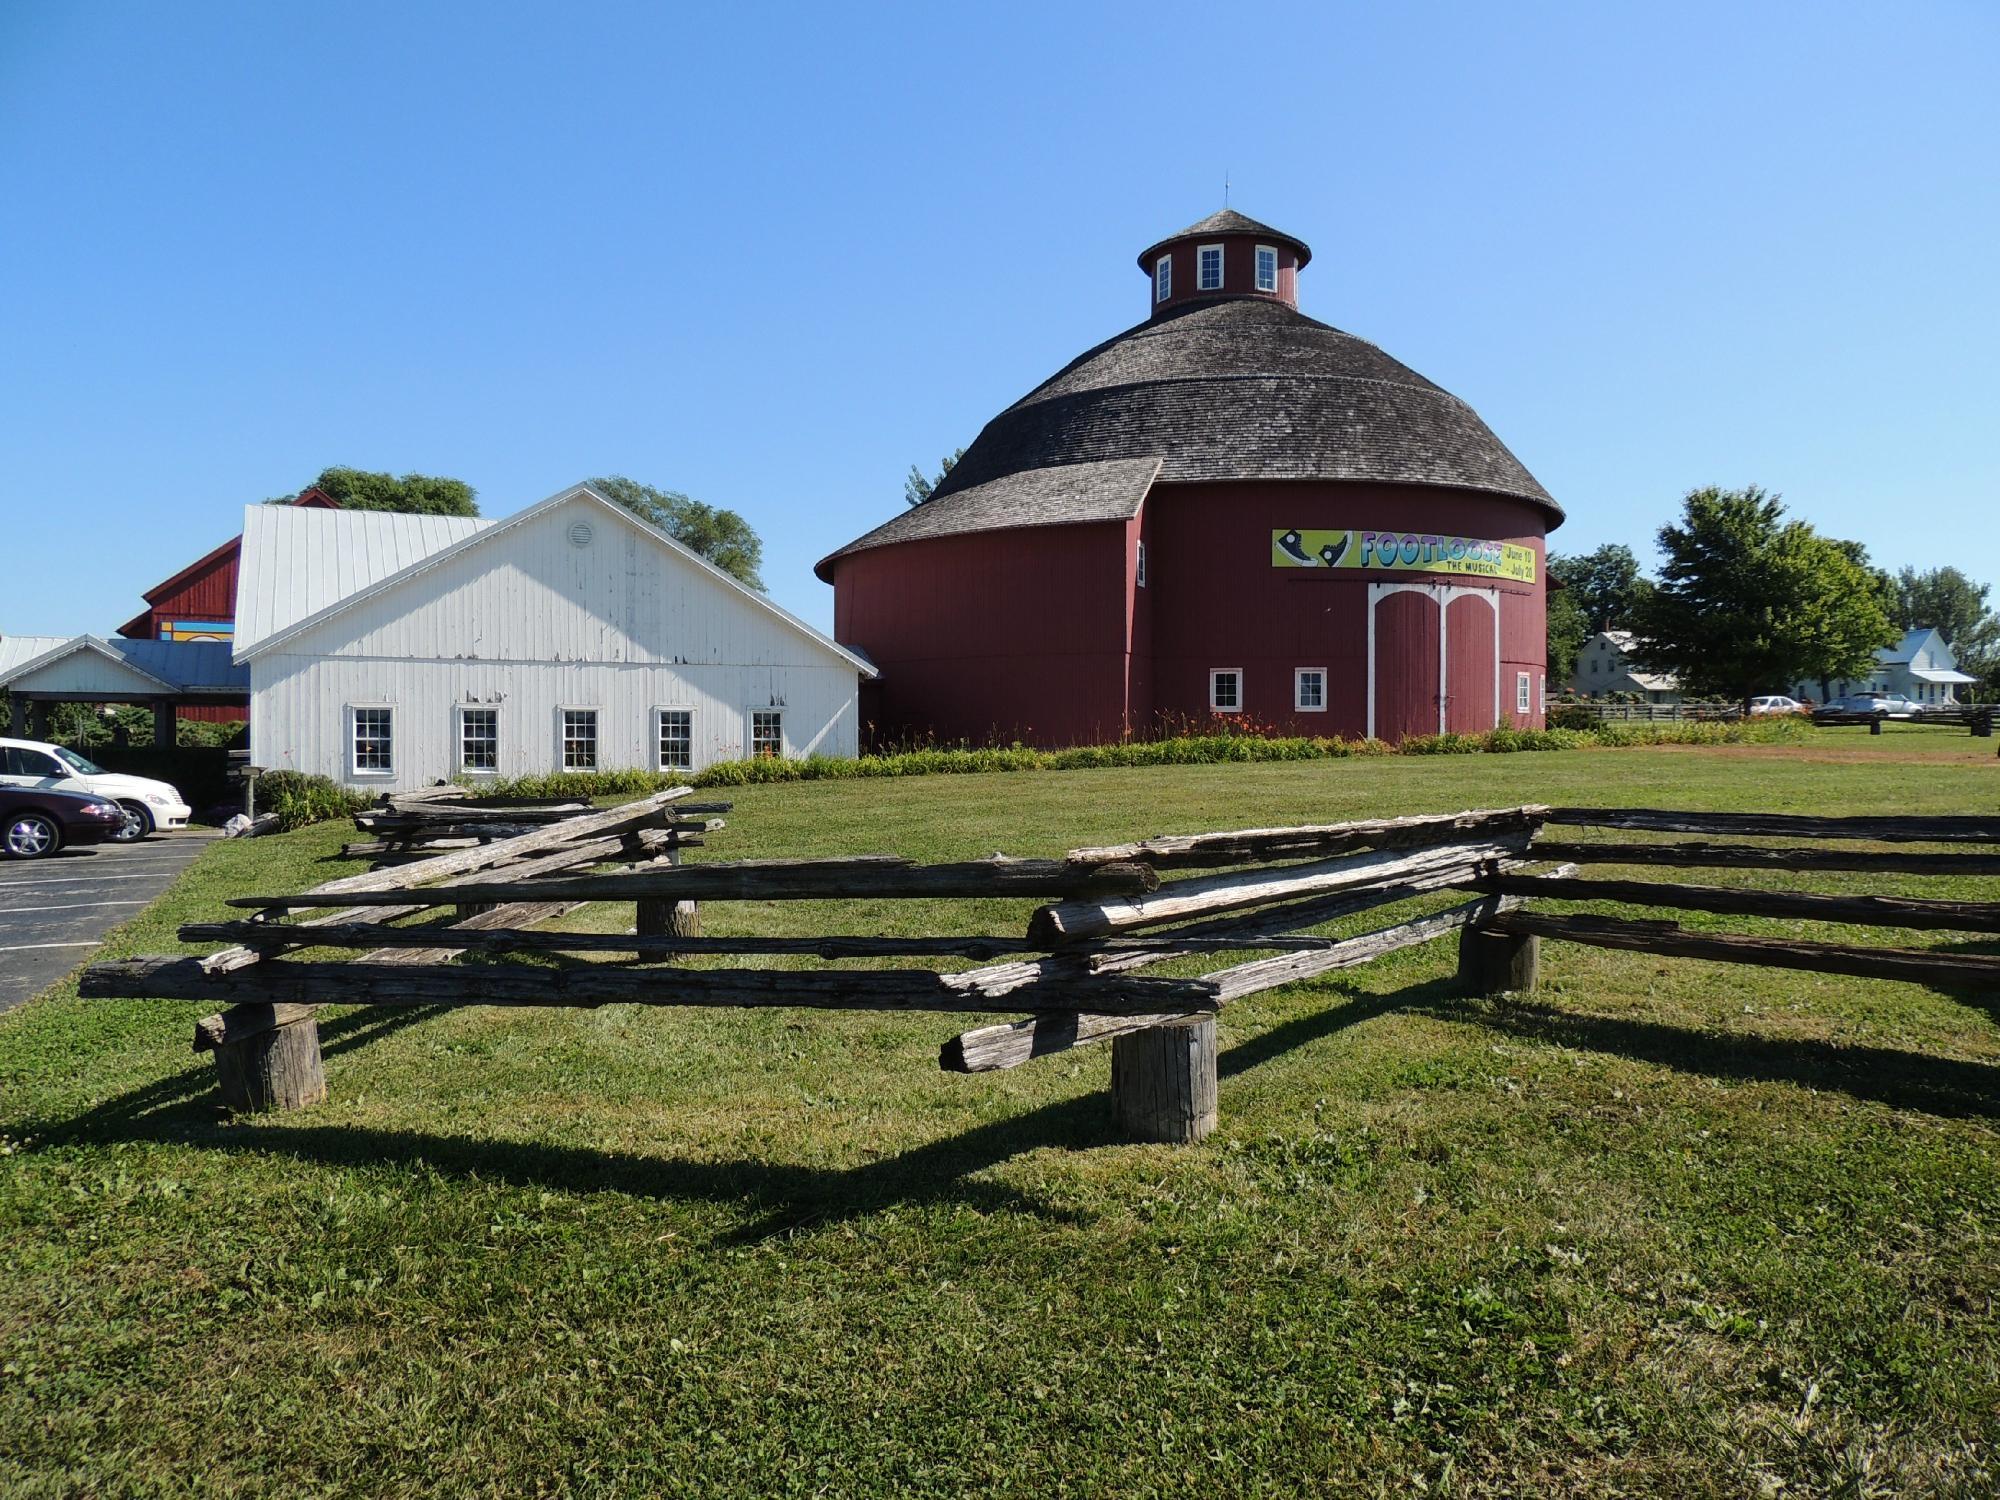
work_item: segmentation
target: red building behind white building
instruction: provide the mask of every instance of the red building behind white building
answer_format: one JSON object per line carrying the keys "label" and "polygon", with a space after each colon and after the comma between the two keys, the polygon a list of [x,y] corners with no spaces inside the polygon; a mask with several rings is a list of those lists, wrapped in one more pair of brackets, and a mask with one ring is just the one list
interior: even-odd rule
{"label": "red building behind white building", "polygon": [[1296,287],[1311,250],[1296,238],[1225,209],[1141,253],[1151,306],[1145,321],[1082,355],[989,423],[930,499],[820,561],[816,572],[835,587],[835,638],[871,658],[882,674],[864,713],[879,740],[918,736],[1053,745],[1098,742],[1232,713],[1298,733],[1383,737],[1541,724],[1545,694],[1545,534],[1563,519],[1558,505],[1467,405],[1366,342],[1299,313]]}

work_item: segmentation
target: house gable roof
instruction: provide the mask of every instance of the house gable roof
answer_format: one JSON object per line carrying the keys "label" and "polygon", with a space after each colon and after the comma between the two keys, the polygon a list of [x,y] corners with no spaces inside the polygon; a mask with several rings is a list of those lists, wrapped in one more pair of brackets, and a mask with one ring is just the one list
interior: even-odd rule
{"label": "house gable roof", "polygon": [[[869,679],[878,675],[877,669],[865,659],[809,625],[713,563],[584,483],[568,488],[501,521],[477,521],[475,529],[393,571],[379,575],[359,587],[246,643],[240,590],[235,661],[244,662],[306,632],[368,600],[377,598],[496,538],[515,531],[561,505],[577,500],[593,504],[706,574],[756,608],[770,614],[820,648],[846,662]],[[359,513],[343,512],[336,519],[357,520]]]}
{"label": "house gable roof", "polygon": [[102,657],[120,672],[131,676],[136,692],[178,695],[180,686],[136,665],[102,639],[90,634],[59,641],[56,645],[10,667],[0,674],[0,687],[15,686],[78,653],[86,653]]}

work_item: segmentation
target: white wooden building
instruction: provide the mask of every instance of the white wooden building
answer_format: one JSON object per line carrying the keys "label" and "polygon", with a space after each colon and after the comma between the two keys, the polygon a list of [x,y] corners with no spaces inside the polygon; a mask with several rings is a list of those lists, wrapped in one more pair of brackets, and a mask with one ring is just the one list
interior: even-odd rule
{"label": "white wooden building", "polygon": [[263,768],[318,772],[357,788],[408,789],[451,778],[605,769],[698,770],[713,762],[760,754],[853,756],[858,751],[858,681],[875,673],[868,663],[587,486],[576,486],[503,521],[265,506],[247,507],[233,654],[251,673],[250,760]]}
{"label": "white wooden building", "polygon": [[1803,701],[1817,701],[1868,691],[1898,695],[1928,707],[1956,707],[1959,688],[1975,685],[1979,679],[1958,669],[1954,652],[1938,630],[1922,626],[1908,631],[1898,644],[1876,650],[1877,669],[1867,677],[1823,683],[1801,682],[1792,693]]}
{"label": "white wooden building", "polygon": [[1630,631],[1608,630],[1593,635],[1580,650],[1568,690],[1581,697],[1597,697],[1613,694],[1639,694],[1650,704],[1678,704],[1681,699],[1679,678],[1672,674],[1647,671],[1638,667],[1630,658],[1635,639]]}

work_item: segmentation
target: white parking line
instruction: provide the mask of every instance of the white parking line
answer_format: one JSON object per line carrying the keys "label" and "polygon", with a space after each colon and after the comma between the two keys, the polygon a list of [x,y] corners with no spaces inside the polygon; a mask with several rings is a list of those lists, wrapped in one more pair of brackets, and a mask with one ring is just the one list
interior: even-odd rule
{"label": "white parking line", "polygon": [[39,879],[17,880],[0,880],[0,888],[59,886],[89,884],[112,880],[157,880],[165,878],[163,873],[147,874],[125,874],[81,875],[70,877],[49,876]]}
{"label": "white parking line", "polygon": [[71,941],[7,946],[0,948],[0,953],[27,951],[41,949],[57,949],[81,947],[93,947],[101,945],[96,941]]}
{"label": "white parking line", "polygon": [[45,911],[52,911],[74,909],[97,909],[118,906],[143,906],[151,903],[133,900],[60,904],[11,908],[0,908],[0,915]]}

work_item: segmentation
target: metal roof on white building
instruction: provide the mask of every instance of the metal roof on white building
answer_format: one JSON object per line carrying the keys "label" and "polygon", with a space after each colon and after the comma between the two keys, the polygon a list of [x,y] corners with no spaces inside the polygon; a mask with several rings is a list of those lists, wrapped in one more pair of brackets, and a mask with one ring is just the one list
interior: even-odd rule
{"label": "metal roof on white building", "polygon": [[486,519],[253,505],[246,507],[233,644],[238,662],[262,641],[496,523]]}

